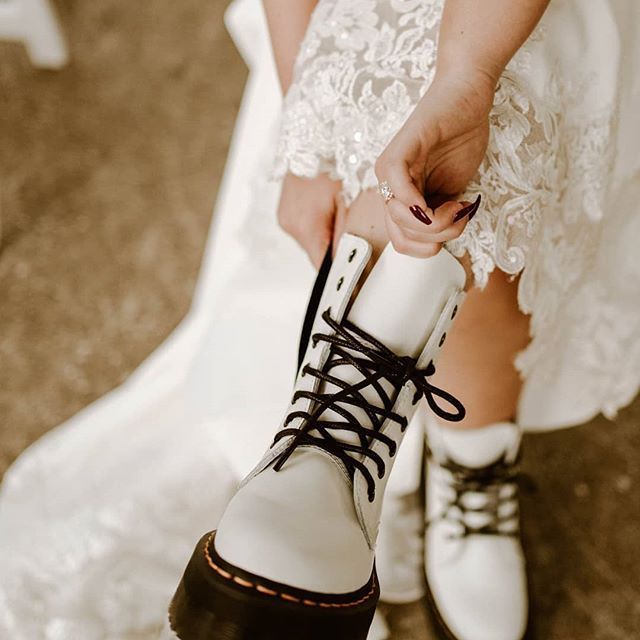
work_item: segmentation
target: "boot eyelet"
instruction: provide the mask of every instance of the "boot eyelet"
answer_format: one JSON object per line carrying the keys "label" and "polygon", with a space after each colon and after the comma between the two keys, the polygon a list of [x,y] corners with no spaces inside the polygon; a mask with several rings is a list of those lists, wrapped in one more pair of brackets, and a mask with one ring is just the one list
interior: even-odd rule
{"label": "boot eyelet", "polygon": [[453,310],[452,312],[451,319],[453,320],[455,318],[458,311],[458,306],[456,305]]}
{"label": "boot eyelet", "polygon": [[350,254],[348,258],[348,262],[352,262],[355,256],[356,256],[357,250],[355,249],[353,249]]}
{"label": "boot eyelet", "polygon": [[442,335],[438,346],[440,347],[444,344],[446,337],[446,335],[448,334],[444,333]]}
{"label": "boot eyelet", "polygon": [[344,281],[344,277],[340,277],[338,281],[336,286],[336,290],[340,290],[341,287]]}

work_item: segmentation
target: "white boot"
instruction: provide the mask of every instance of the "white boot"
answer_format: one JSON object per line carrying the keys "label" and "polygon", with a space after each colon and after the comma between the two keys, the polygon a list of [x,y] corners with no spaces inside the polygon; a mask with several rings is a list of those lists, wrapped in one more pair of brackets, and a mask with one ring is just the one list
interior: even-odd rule
{"label": "white boot", "polygon": [[525,561],[519,535],[519,513],[517,481],[517,467],[521,437],[520,429],[512,423],[500,423],[478,429],[464,430],[440,426],[431,418],[427,430],[429,455],[427,471],[427,527],[425,545],[425,566],[428,590],[428,601],[435,624],[449,640],[521,640],[526,633],[528,616],[528,597]]}
{"label": "white boot", "polygon": [[[274,443],[228,505],[217,531],[203,538],[187,568],[171,608],[172,626],[181,640],[269,640],[277,638],[315,640],[365,640],[373,616],[379,592],[374,566],[374,553],[384,491],[398,446],[419,399],[424,396],[433,410],[445,419],[461,419],[464,411],[459,402],[427,381],[447,330],[462,299],[465,274],[460,264],[444,250],[427,261],[399,255],[390,246],[383,252],[348,311],[353,292],[372,254],[367,241],[347,234],[340,242],[319,306],[312,336],[285,419]],[[250,363],[246,366],[264,366],[268,376],[268,363]],[[247,389],[247,402],[251,402],[251,389]]]}
{"label": "white boot", "polygon": [[382,601],[391,604],[403,604],[421,600],[425,593],[423,562],[424,562],[424,527],[425,517],[423,493],[421,489],[425,431],[424,418],[426,411],[424,404],[420,403],[416,412],[408,427],[398,454],[386,488],[376,549],[376,569],[379,580]]}

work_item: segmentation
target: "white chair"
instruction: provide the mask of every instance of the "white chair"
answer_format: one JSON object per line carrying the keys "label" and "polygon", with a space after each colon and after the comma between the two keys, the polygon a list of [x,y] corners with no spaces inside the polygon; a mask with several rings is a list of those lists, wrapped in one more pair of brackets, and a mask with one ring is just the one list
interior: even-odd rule
{"label": "white chair", "polygon": [[34,66],[42,68],[57,69],[62,67],[68,62],[69,56],[66,43],[53,8],[48,0],[0,0],[0,40],[9,40],[22,42],[26,48],[30,59]]}

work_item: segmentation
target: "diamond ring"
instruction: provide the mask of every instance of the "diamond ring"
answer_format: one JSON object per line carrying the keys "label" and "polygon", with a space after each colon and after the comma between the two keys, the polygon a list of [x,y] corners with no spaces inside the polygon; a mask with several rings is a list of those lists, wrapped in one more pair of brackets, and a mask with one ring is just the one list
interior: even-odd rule
{"label": "diamond ring", "polygon": [[379,194],[383,197],[385,204],[395,197],[395,195],[392,190],[388,182],[384,181],[378,184],[378,190]]}

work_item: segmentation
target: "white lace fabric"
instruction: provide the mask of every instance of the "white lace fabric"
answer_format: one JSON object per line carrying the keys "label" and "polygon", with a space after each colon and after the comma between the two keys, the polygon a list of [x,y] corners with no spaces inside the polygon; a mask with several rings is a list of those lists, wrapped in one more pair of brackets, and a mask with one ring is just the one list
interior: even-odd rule
{"label": "white lace fabric", "polygon": [[[523,395],[525,411],[523,423],[572,424],[602,411],[612,417],[617,407],[633,398],[640,380],[640,360],[637,355],[640,334],[629,327],[630,314],[608,309],[621,325],[616,337],[604,336],[606,344],[593,344],[584,328],[599,311],[582,306],[577,325],[575,303],[585,304],[607,285],[593,269],[603,249],[602,232],[614,186],[623,183],[623,191],[640,193],[637,168],[626,167],[623,175],[613,175],[621,86],[615,71],[619,63],[619,33],[607,0],[597,0],[587,6],[574,0],[553,3],[538,28],[510,62],[498,86],[491,115],[491,131],[487,155],[464,197],[471,200],[481,193],[483,205],[460,238],[446,245],[456,257],[469,253],[477,286],[483,287],[496,267],[511,275],[523,274],[519,282],[520,309],[531,315],[532,342],[516,361],[522,375],[532,383]],[[288,171],[310,179],[322,171],[342,181],[344,199],[349,205],[362,190],[376,186],[374,162],[429,87],[434,75],[438,29],[444,0],[319,0],[297,61],[294,82],[285,99],[274,175],[281,177]],[[553,380],[566,375],[569,368],[582,372],[563,386],[569,408],[558,415],[555,405],[548,415],[534,408]],[[637,357],[625,377],[611,376],[617,365],[611,360],[622,345]],[[631,263],[625,269],[640,294],[640,272]],[[574,42],[578,38],[590,45],[577,56]],[[609,300],[609,304],[619,307],[623,301]],[[638,215],[631,209],[626,218]]]}
{"label": "white lace fabric", "polygon": [[286,97],[275,170],[276,175],[281,176],[287,171],[309,178],[323,171],[343,182],[343,195],[347,204],[351,203],[360,191],[377,185],[372,163],[404,122],[431,81],[434,71],[437,32],[443,1],[392,0],[388,3],[377,0],[319,0],[296,63],[295,80]]}

